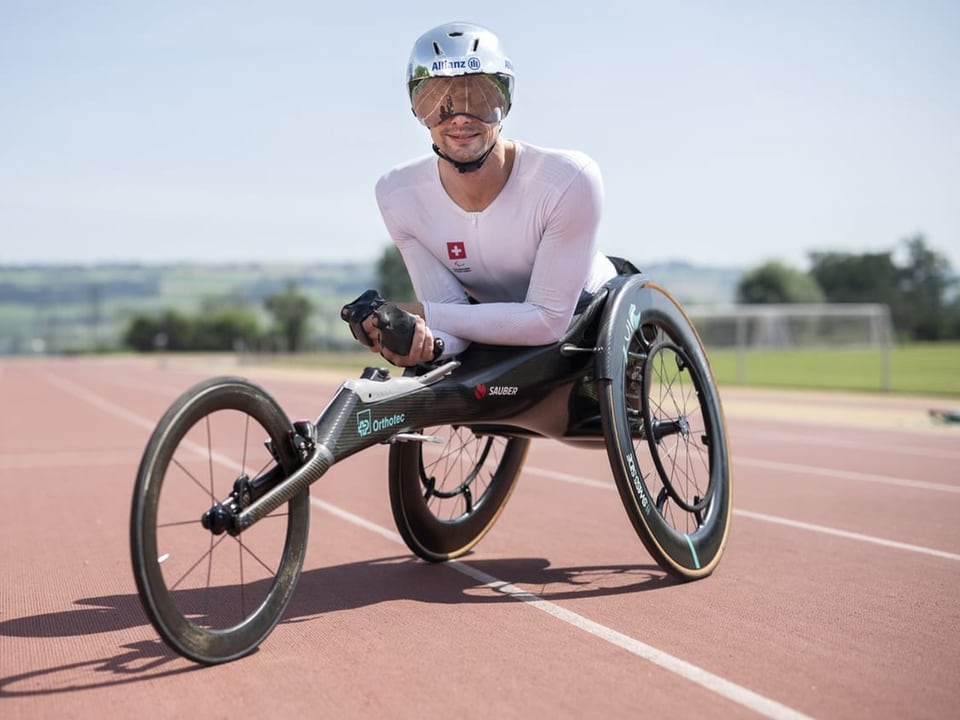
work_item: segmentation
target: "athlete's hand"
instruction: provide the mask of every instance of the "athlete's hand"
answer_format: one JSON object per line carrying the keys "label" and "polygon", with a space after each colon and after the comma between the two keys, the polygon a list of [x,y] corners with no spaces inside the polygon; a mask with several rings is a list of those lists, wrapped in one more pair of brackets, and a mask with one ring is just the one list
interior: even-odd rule
{"label": "athlete's hand", "polygon": [[380,341],[380,334],[375,313],[372,313],[362,320],[361,324],[364,331],[372,344],[367,348],[372,352],[380,354],[382,349]]}
{"label": "athlete's hand", "polygon": [[[416,315],[416,322],[409,353],[405,355],[399,355],[380,343],[380,331],[375,329],[375,338],[374,346],[384,359],[397,366],[404,367],[414,366],[423,363],[428,363],[434,361],[434,335],[422,317]],[[376,323],[375,314],[373,319],[374,327]],[[374,338],[374,334],[370,334],[370,338]]]}

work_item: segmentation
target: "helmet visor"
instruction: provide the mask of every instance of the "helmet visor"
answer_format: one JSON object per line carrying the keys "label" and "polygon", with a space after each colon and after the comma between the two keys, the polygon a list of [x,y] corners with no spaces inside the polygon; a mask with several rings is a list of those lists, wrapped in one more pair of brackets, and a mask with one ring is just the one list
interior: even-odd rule
{"label": "helmet visor", "polygon": [[484,73],[451,77],[438,77],[422,80],[412,91],[412,105],[414,113],[420,122],[428,128],[433,128],[455,115],[464,114],[472,116],[486,123],[496,123],[503,119],[506,102],[504,96],[494,79]]}

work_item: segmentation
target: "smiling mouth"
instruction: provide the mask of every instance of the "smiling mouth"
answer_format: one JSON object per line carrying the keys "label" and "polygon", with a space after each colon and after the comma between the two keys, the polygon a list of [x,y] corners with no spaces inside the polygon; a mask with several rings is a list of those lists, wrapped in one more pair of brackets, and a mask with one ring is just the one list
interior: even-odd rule
{"label": "smiling mouth", "polygon": [[482,124],[475,122],[471,122],[448,127],[444,129],[444,134],[457,136],[481,134],[485,128]]}
{"label": "smiling mouth", "polygon": [[468,148],[483,139],[482,133],[476,132],[463,132],[462,130],[455,133],[451,133],[445,134],[444,139],[450,148]]}

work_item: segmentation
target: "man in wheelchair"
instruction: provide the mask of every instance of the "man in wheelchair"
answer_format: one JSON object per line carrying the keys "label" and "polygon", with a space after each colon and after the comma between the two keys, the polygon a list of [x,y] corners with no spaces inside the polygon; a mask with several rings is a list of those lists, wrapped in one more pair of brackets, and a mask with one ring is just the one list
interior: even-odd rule
{"label": "man in wheelchair", "polygon": [[376,183],[376,197],[385,224],[403,259],[418,302],[390,304],[375,291],[368,291],[340,312],[358,340],[396,366],[408,367],[460,354],[472,342],[499,345],[533,346],[553,343],[563,335],[579,305],[618,272],[610,260],[598,250],[597,232],[603,197],[602,178],[597,164],[582,152],[544,148],[503,137],[501,124],[512,106],[515,72],[496,35],[481,26],[455,21],[427,31],[414,43],[407,71],[407,90],[414,116],[430,131],[433,152],[392,169]]}

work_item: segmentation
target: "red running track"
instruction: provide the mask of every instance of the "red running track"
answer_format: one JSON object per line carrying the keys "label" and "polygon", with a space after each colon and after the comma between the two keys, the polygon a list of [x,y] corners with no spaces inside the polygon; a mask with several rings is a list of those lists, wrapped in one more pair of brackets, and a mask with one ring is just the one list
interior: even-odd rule
{"label": "red running track", "polygon": [[548,441],[535,441],[517,489],[499,522],[471,555],[456,564],[430,565],[414,559],[395,533],[385,487],[386,448],[377,447],[335,466],[314,486],[311,537],[303,575],[285,618],[255,654],[234,663],[204,669],[173,654],[158,639],[139,606],[129,561],[128,520],[134,474],[151,428],[169,404],[192,383],[214,374],[241,372],[267,386],[292,417],[316,417],[337,384],[322,375],[189,361],[124,359],[0,360],[0,714],[1,718],[196,717],[468,718],[697,717],[956,718],[960,675],[960,427],[934,425],[926,412],[944,401],[909,398],[802,394],[723,389],[733,453],[735,514],[727,553],[710,579],[683,585],[668,580],[645,552],[620,505],[602,450],[583,450]]}

